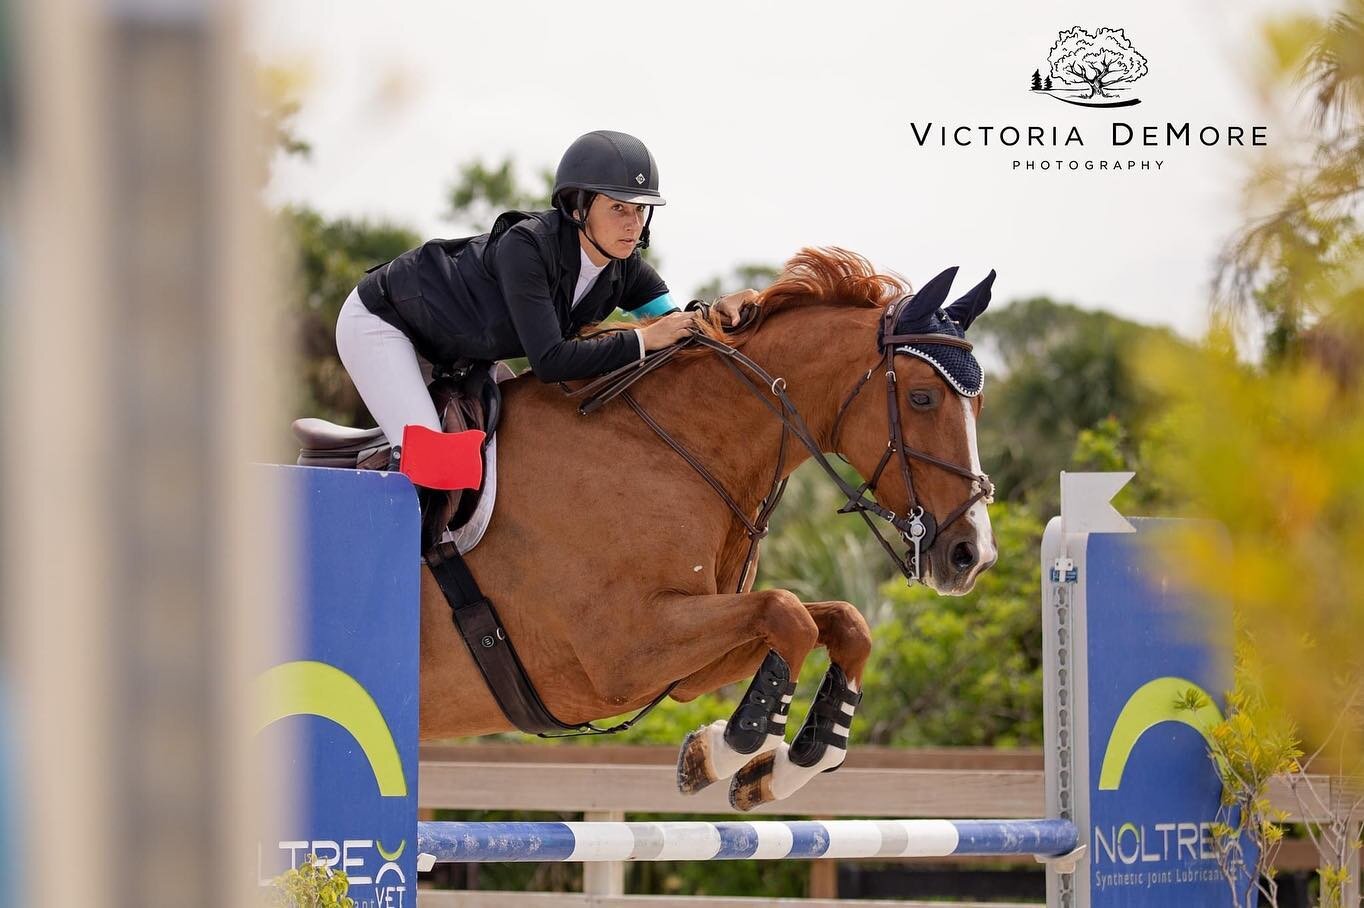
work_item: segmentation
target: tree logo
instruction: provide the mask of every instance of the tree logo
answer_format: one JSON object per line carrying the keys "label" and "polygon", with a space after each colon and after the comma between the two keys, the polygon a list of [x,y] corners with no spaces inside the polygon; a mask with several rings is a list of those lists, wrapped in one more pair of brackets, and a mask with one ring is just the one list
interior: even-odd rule
{"label": "tree logo", "polygon": [[1133,45],[1122,29],[1101,28],[1092,31],[1076,26],[1058,33],[1057,41],[1048,52],[1048,72],[1044,77],[1040,70],[1033,71],[1031,91],[1047,94],[1063,102],[1081,106],[1102,108],[1131,106],[1141,103],[1139,98],[1123,96],[1131,91],[1131,84],[1147,73],[1147,60]]}

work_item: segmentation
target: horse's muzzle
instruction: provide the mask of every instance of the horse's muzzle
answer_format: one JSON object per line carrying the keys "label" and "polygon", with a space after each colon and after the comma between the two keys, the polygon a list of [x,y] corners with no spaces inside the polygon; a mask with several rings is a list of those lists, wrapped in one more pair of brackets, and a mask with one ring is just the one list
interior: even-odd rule
{"label": "horse's muzzle", "polygon": [[977,577],[994,565],[997,559],[997,550],[988,539],[982,542],[973,526],[966,522],[962,532],[943,533],[936,546],[924,553],[923,581],[938,593],[948,595],[963,595],[972,589]]}

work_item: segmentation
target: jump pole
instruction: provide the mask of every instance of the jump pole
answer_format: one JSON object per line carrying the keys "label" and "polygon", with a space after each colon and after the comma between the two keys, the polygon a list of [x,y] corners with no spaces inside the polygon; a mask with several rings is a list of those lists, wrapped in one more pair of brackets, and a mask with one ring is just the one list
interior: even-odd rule
{"label": "jump pole", "polygon": [[926,820],[879,820],[628,823],[624,822],[532,823],[474,822],[418,822],[418,870],[426,870],[440,862],[632,861],[935,857],[939,856],[1032,854],[1073,865],[1077,842],[1077,828],[1068,820],[990,820],[956,821]]}

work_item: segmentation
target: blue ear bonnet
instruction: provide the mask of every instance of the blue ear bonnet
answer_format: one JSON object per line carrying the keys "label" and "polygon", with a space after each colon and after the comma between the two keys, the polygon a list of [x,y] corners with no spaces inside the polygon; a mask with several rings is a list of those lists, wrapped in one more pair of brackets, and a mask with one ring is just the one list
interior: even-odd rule
{"label": "blue ear bonnet", "polygon": [[[972,322],[989,304],[995,273],[993,269],[984,280],[946,308],[942,308],[957,269],[953,267],[933,278],[916,293],[902,301],[896,314],[893,329],[893,335],[942,335],[963,340]],[[951,344],[933,343],[930,337],[895,346],[895,352],[916,357],[930,364],[940,376],[960,394],[967,397],[977,397],[983,390],[984,376],[981,366],[970,350]]]}
{"label": "blue ear bonnet", "polygon": [[[967,397],[977,396],[982,392],[984,378],[982,368],[972,352],[962,348],[944,344],[916,343],[895,347],[896,353],[907,354],[928,362],[958,393]],[[901,333],[944,334],[964,339],[965,333],[950,319],[936,313],[927,323]]]}

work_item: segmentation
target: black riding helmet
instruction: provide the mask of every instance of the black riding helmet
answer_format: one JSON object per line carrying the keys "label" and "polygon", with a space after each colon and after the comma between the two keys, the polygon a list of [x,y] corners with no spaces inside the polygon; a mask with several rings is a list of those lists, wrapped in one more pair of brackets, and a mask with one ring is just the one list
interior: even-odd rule
{"label": "black riding helmet", "polygon": [[[653,156],[642,142],[630,135],[608,130],[597,130],[579,137],[566,150],[558,166],[552,197],[554,206],[580,230],[585,230],[586,222],[574,216],[574,210],[588,211],[595,195],[602,194],[624,203],[646,205],[650,208],[636,249],[648,248],[649,229],[654,207],[667,204],[658,191],[658,176]],[[604,255],[613,259],[621,258],[606,252],[588,235],[589,241]]]}

